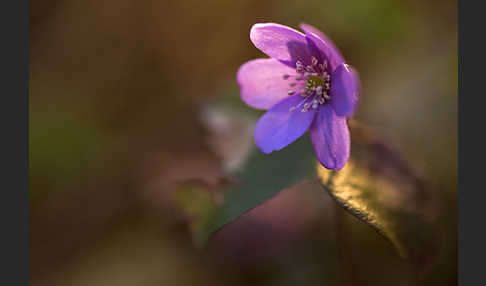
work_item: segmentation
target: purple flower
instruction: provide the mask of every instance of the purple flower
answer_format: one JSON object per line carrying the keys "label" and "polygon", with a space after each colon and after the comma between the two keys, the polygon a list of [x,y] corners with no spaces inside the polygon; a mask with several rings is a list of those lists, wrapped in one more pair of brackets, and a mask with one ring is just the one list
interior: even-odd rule
{"label": "purple flower", "polygon": [[360,84],[357,72],[344,62],[344,58],[334,44],[322,32],[307,24],[300,24],[305,34],[283,25],[272,23],[258,23],[251,28],[250,38],[254,45],[272,58],[250,60],[241,66],[236,74],[243,101],[254,108],[268,110],[259,120],[255,126],[254,137],[257,147],[267,154],[285,147],[300,137],[309,129],[312,144],[319,162],[328,169],[340,170],[348,161],[350,150],[350,137],[346,118],[352,115],[358,102]]}

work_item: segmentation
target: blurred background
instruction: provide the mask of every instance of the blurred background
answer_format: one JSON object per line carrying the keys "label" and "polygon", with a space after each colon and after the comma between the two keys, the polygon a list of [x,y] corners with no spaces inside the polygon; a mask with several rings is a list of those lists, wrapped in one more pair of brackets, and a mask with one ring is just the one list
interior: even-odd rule
{"label": "blurred background", "polygon": [[[238,0],[158,0],[31,0],[30,53],[30,273],[31,285],[381,285],[456,285],[457,166],[457,1],[346,0],[342,1]],[[299,23],[306,22],[322,30],[336,43],[349,63],[359,71],[362,84],[361,104],[354,119],[372,127],[393,142],[416,171],[427,183],[429,221],[437,240],[429,241],[436,248],[418,273],[370,228],[336,207],[330,198],[319,194],[311,182],[286,190],[274,200],[253,210],[218,234],[208,248],[201,248],[194,244],[191,234],[191,210],[197,212],[206,197],[181,204],[176,192],[180,183],[196,179],[210,187],[220,184],[223,169],[239,163],[253,145],[251,129],[257,116],[240,102],[235,75],[239,66],[248,60],[264,56],[249,40],[249,28],[256,22],[276,22],[297,28]],[[241,114],[231,111],[222,121],[202,109],[222,100],[240,106]],[[221,128],[226,137],[232,145],[221,146]]]}

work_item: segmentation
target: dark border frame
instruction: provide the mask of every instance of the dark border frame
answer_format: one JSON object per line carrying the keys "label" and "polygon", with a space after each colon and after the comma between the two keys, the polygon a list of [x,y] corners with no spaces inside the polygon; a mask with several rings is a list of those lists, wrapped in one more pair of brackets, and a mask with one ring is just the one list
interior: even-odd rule
{"label": "dark border frame", "polygon": [[[478,101],[485,98],[484,84],[485,80],[484,66],[481,60],[486,49],[483,39],[484,16],[482,7],[478,7],[480,2],[466,1],[458,0],[458,73],[459,77],[458,84],[458,92],[459,154],[459,166],[458,217],[459,221],[458,228],[458,275],[459,285],[484,285],[484,264],[483,260],[484,246],[486,239],[484,228],[486,193],[484,189],[484,164],[479,153],[486,145],[486,140],[482,139],[484,127],[484,104]],[[475,8],[472,3],[479,3]],[[470,138],[465,138],[467,133]]]}
{"label": "dark border frame", "polygon": [[3,134],[1,142],[3,146],[2,162],[3,168],[2,185],[3,189],[0,210],[1,223],[3,230],[1,235],[3,242],[1,251],[3,262],[1,284],[6,285],[29,285],[29,161],[29,147],[28,143],[29,133],[29,36],[29,1],[25,0],[3,1],[0,24],[3,40],[1,45],[2,53],[1,67],[2,71],[2,88],[0,120]]}

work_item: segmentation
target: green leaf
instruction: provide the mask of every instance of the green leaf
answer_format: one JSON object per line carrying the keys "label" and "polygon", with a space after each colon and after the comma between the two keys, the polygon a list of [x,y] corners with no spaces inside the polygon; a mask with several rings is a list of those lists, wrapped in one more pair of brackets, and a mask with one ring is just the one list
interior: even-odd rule
{"label": "green leaf", "polygon": [[198,244],[204,244],[211,236],[216,231],[249,210],[264,202],[281,191],[283,189],[294,185],[307,179],[316,178],[314,153],[308,136],[304,136],[283,150],[267,155],[254,148],[249,158],[241,168],[229,174],[235,183],[228,187],[224,191],[225,197],[223,202],[210,218],[205,220],[202,225],[195,234],[195,239]]}
{"label": "green leaf", "polygon": [[[319,179],[321,183],[337,203],[393,243],[402,257],[407,257],[407,245],[413,245],[413,232],[417,233],[417,226],[423,226],[423,223],[417,223],[420,216],[419,210],[423,205],[424,192],[421,181],[407,164],[396,152],[381,140],[369,129],[350,121],[352,142],[351,157],[344,169],[338,172],[328,170],[317,163],[309,137],[305,135],[282,150],[265,155],[255,147],[252,136],[252,129],[257,117],[240,112],[237,105],[212,104],[210,108],[205,110],[203,121],[209,129],[210,145],[222,160],[222,165],[226,175],[226,184],[216,189],[201,183],[193,185],[192,191],[182,190],[186,199],[182,206],[186,213],[191,213],[190,225],[194,241],[199,246],[205,245],[215,232],[250,210],[263,203],[283,190],[306,180]],[[204,201],[208,202],[209,195],[213,200],[202,208],[198,205],[202,194]]]}
{"label": "green leaf", "polygon": [[[226,182],[217,186],[209,186],[201,181],[194,181],[180,184],[176,192],[176,204],[189,219],[189,223],[195,245],[203,246],[215,232],[244,213],[258,206],[284,189],[308,179],[316,179],[314,151],[307,134],[303,136],[282,150],[266,155],[256,148],[253,137],[253,128],[261,112],[253,112],[239,100],[234,102],[226,100],[211,102],[204,106],[201,111],[201,120],[208,130],[208,142],[211,149],[221,160],[222,171],[225,176],[221,181]],[[206,207],[201,207],[199,200],[208,201],[208,193],[212,199],[211,204],[205,203]]]}
{"label": "green leaf", "polygon": [[351,158],[342,170],[338,171],[327,170],[319,164],[317,168],[319,179],[324,187],[340,206],[357,218],[367,224],[387,239],[394,245],[401,257],[407,257],[417,238],[413,236],[420,232],[415,229],[424,225],[421,214],[426,198],[423,183],[414,173],[410,166],[400,157],[398,153],[382,140],[371,130],[354,122],[350,122],[351,137],[352,139]]}

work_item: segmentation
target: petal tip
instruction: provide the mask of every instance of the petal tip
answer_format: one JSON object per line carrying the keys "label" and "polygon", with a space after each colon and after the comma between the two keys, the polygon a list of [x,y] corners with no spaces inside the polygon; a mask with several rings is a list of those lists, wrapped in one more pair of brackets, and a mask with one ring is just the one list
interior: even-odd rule
{"label": "petal tip", "polygon": [[341,170],[348,161],[350,152],[350,137],[346,119],[336,115],[332,107],[326,105],[321,108],[310,130],[311,141],[317,158],[321,165],[328,169],[335,170]]}
{"label": "petal tip", "polygon": [[258,136],[254,133],[254,140],[255,144],[260,151],[265,154],[269,154],[273,152],[274,150],[273,146],[268,144],[264,144],[258,140],[257,139]]}
{"label": "petal tip", "polygon": [[255,39],[256,40],[259,35],[259,30],[262,29],[272,26],[278,26],[276,27],[284,26],[276,23],[254,23],[250,29],[250,39],[251,39],[253,43]]}
{"label": "petal tip", "polygon": [[236,79],[240,92],[240,96],[246,104],[254,108],[261,109],[268,109],[275,105],[275,104],[288,97],[288,83],[282,79],[282,75],[289,74],[294,70],[276,60],[269,58],[260,58],[251,60],[250,60],[240,66],[236,73]]}
{"label": "petal tip", "polygon": [[302,23],[298,23],[300,24],[298,25],[301,30],[306,34],[307,34],[311,32],[316,33],[317,30],[318,32],[317,28],[316,28],[311,25],[304,22],[300,22]]}
{"label": "petal tip", "polygon": [[246,67],[251,61],[248,61],[239,66],[238,70],[236,72],[236,80],[238,84],[240,87],[241,89],[243,80],[242,78],[244,70]]}
{"label": "petal tip", "polygon": [[347,161],[347,160],[343,163],[338,164],[338,162],[333,162],[333,164],[329,164],[329,162],[324,163],[320,161],[319,161],[321,165],[327,169],[336,171],[340,171],[346,165]]}
{"label": "petal tip", "polygon": [[251,27],[250,34],[250,39],[254,46],[272,58],[276,59],[287,65],[295,68],[295,61],[298,59],[304,60],[305,58],[309,57],[305,35],[301,32],[285,25],[274,23],[256,23]]}

